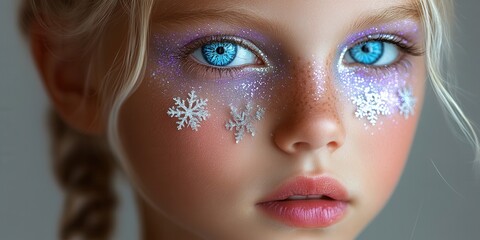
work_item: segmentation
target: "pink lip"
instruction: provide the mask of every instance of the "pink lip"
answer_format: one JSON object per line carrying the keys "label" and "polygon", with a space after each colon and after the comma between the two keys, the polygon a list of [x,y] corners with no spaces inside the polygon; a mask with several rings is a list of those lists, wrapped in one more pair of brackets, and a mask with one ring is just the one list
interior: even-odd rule
{"label": "pink lip", "polygon": [[[307,177],[301,176],[288,181],[275,191],[260,201],[257,205],[269,216],[289,226],[303,228],[318,228],[331,226],[341,220],[345,214],[348,206],[348,194],[345,188],[339,182],[332,178],[324,176],[316,177]],[[294,196],[309,196],[322,194],[323,198],[293,200],[287,198]]]}

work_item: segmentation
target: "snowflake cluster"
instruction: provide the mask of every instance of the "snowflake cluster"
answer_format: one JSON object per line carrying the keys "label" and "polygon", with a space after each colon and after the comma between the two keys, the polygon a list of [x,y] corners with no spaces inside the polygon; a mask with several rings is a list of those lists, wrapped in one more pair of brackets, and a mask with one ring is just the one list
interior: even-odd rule
{"label": "snowflake cluster", "polygon": [[390,109],[398,108],[400,114],[407,120],[409,116],[414,114],[414,109],[416,101],[415,97],[414,97],[410,88],[406,87],[399,89],[396,96],[392,96],[386,91],[376,91],[368,87],[366,87],[362,93],[357,96],[351,98],[352,101],[357,107],[355,114],[356,118],[366,118],[372,126],[376,125],[379,116],[391,115],[392,113]]}
{"label": "snowflake cluster", "polygon": [[171,117],[178,118],[177,125],[177,129],[180,130],[185,127],[189,127],[193,130],[197,131],[200,126],[200,122],[205,120],[209,117],[209,113],[206,108],[208,99],[199,98],[193,89],[188,95],[189,97],[186,102],[179,97],[172,98],[175,102],[175,106],[168,109],[167,114]]}
{"label": "snowflake cluster", "polygon": [[244,135],[250,133],[252,137],[255,135],[255,131],[254,122],[262,119],[265,113],[265,109],[257,105],[257,109],[253,113],[253,107],[251,103],[248,103],[244,110],[240,111],[234,106],[230,105],[231,112],[230,113],[233,119],[228,120],[228,121],[225,125],[226,129],[230,131],[235,130],[234,134],[236,143],[239,143],[244,137]]}
{"label": "snowflake cluster", "polygon": [[399,107],[400,113],[405,117],[403,118],[408,119],[409,116],[414,114],[414,109],[416,101],[415,97],[413,96],[412,91],[410,88],[403,88],[399,90],[398,89],[399,104],[398,109]]}
{"label": "snowflake cluster", "polygon": [[369,121],[371,125],[375,125],[377,122],[379,116],[382,115],[386,116],[392,114],[388,106],[388,93],[384,92],[379,92],[374,90],[367,86],[364,90],[363,94],[360,94],[351,98],[352,102],[358,107],[354,115],[358,118],[365,118]]}

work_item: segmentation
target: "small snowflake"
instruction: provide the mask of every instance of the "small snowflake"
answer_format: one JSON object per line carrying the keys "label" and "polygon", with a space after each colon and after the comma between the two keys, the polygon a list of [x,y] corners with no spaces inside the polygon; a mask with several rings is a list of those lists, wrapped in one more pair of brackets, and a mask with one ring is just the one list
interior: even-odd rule
{"label": "small snowflake", "polygon": [[385,92],[378,92],[373,90],[366,86],[363,93],[358,95],[351,98],[352,102],[358,107],[354,115],[358,118],[365,118],[369,121],[371,125],[375,125],[377,122],[379,114],[385,116],[391,114],[390,109],[388,107],[388,94]]}
{"label": "small snowflake", "polygon": [[175,117],[179,119],[176,123],[178,124],[177,129],[180,130],[185,127],[189,127],[193,130],[197,131],[200,126],[200,122],[205,120],[209,117],[209,113],[206,108],[208,99],[204,99],[198,98],[194,90],[192,90],[188,95],[187,104],[185,104],[185,100],[183,100],[179,97],[173,98],[176,106],[168,108],[167,114],[171,117]]}
{"label": "small snowflake", "polygon": [[253,115],[252,113],[253,107],[249,102],[246,106],[244,111],[239,112],[237,108],[231,105],[230,106],[232,119],[228,120],[225,126],[227,130],[231,131],[235,128],[235,139],[237,144],[243,139],[244,135],[250,133],[253,137],[256,131],[253,124],[254,122],[262,119],[265,113],[265,109],[257,105],[257,109]]}
{"label": "small snowflake", "polygon": [[400,113],[405,117],[403,118],[408,119],[409,116],[414,114],[414,109],[416,102],[416,100],[412,93],[412,90],[409,88],[403,88],[399,90],[398,89],[399,104],[398,109],[399,107]]}

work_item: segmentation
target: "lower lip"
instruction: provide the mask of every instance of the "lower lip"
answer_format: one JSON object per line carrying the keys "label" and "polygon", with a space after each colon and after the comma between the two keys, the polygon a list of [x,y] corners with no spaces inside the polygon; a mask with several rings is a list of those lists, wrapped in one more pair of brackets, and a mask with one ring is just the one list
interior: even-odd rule
{"label": "lower lip", "polygon": [[317,200],[293,200],[275,201],[260,203],[259,206],[271,217],[289,226],[301,228],[319,228],[331,226],[341,220],[347,209],[348,205],[346,202],[340,201],[319,199]]}

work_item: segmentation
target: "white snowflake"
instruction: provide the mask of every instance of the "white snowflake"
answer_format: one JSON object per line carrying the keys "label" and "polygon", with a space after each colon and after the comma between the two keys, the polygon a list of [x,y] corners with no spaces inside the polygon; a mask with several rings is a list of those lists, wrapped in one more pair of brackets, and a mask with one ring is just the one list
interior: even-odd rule
{"label": "white snowflake", "polygon": [[351,98],[352,102],[358,107],[354,115],[358,118],[366,118],[370,123],[373,127],[377,122],[379,115],[389,115],[392,113],[388,107],[388,94],[385,92],[379,92],[375,91],[368,87],[366,87],[363,93],[358,95]]}
{"label": "white snowflake", "polygon": [[251,104],[252,103],[248,103],[243,111],[239,112],[237,108],[231,105],[230,106],[232,119],[228,120],[225,126],[227,130],[231,131],[235,128],[235,135],[234,133],[236,143],[239,143],[243,139],[244,135],[250,133],[253,137],[255,134],[255,128],[253,124],[254,122],[262,119],[265,113],[265,109],[257,105],[257,109],[254,114],[252,112],[253,108]]}
{"label": "white snowflake", "polygon": [[403,118],[408,119],[409,116],[414,114],[414,109],[416,102],[416,100],[412,93],[412,90],[409,88],[403,88],[399,90],[398,89],[399,104],[398,109],[399,107],[400,113],[405,117]]}
{"label": "white snowflake", "polygon": [[167,114],[171,117],[175,117],[179,119],[176,123],[178,124],[177,129],[180,130],[185,127],[189,127],[193,130],[197,131],[200,126],[200,122],[205,120],[209,117],[209,113],[206,108],[208,99],[202,99],[197,96],[193,89],[188,95],[187,104],[179,97],[173,98],[176,106],[168,108]]}

